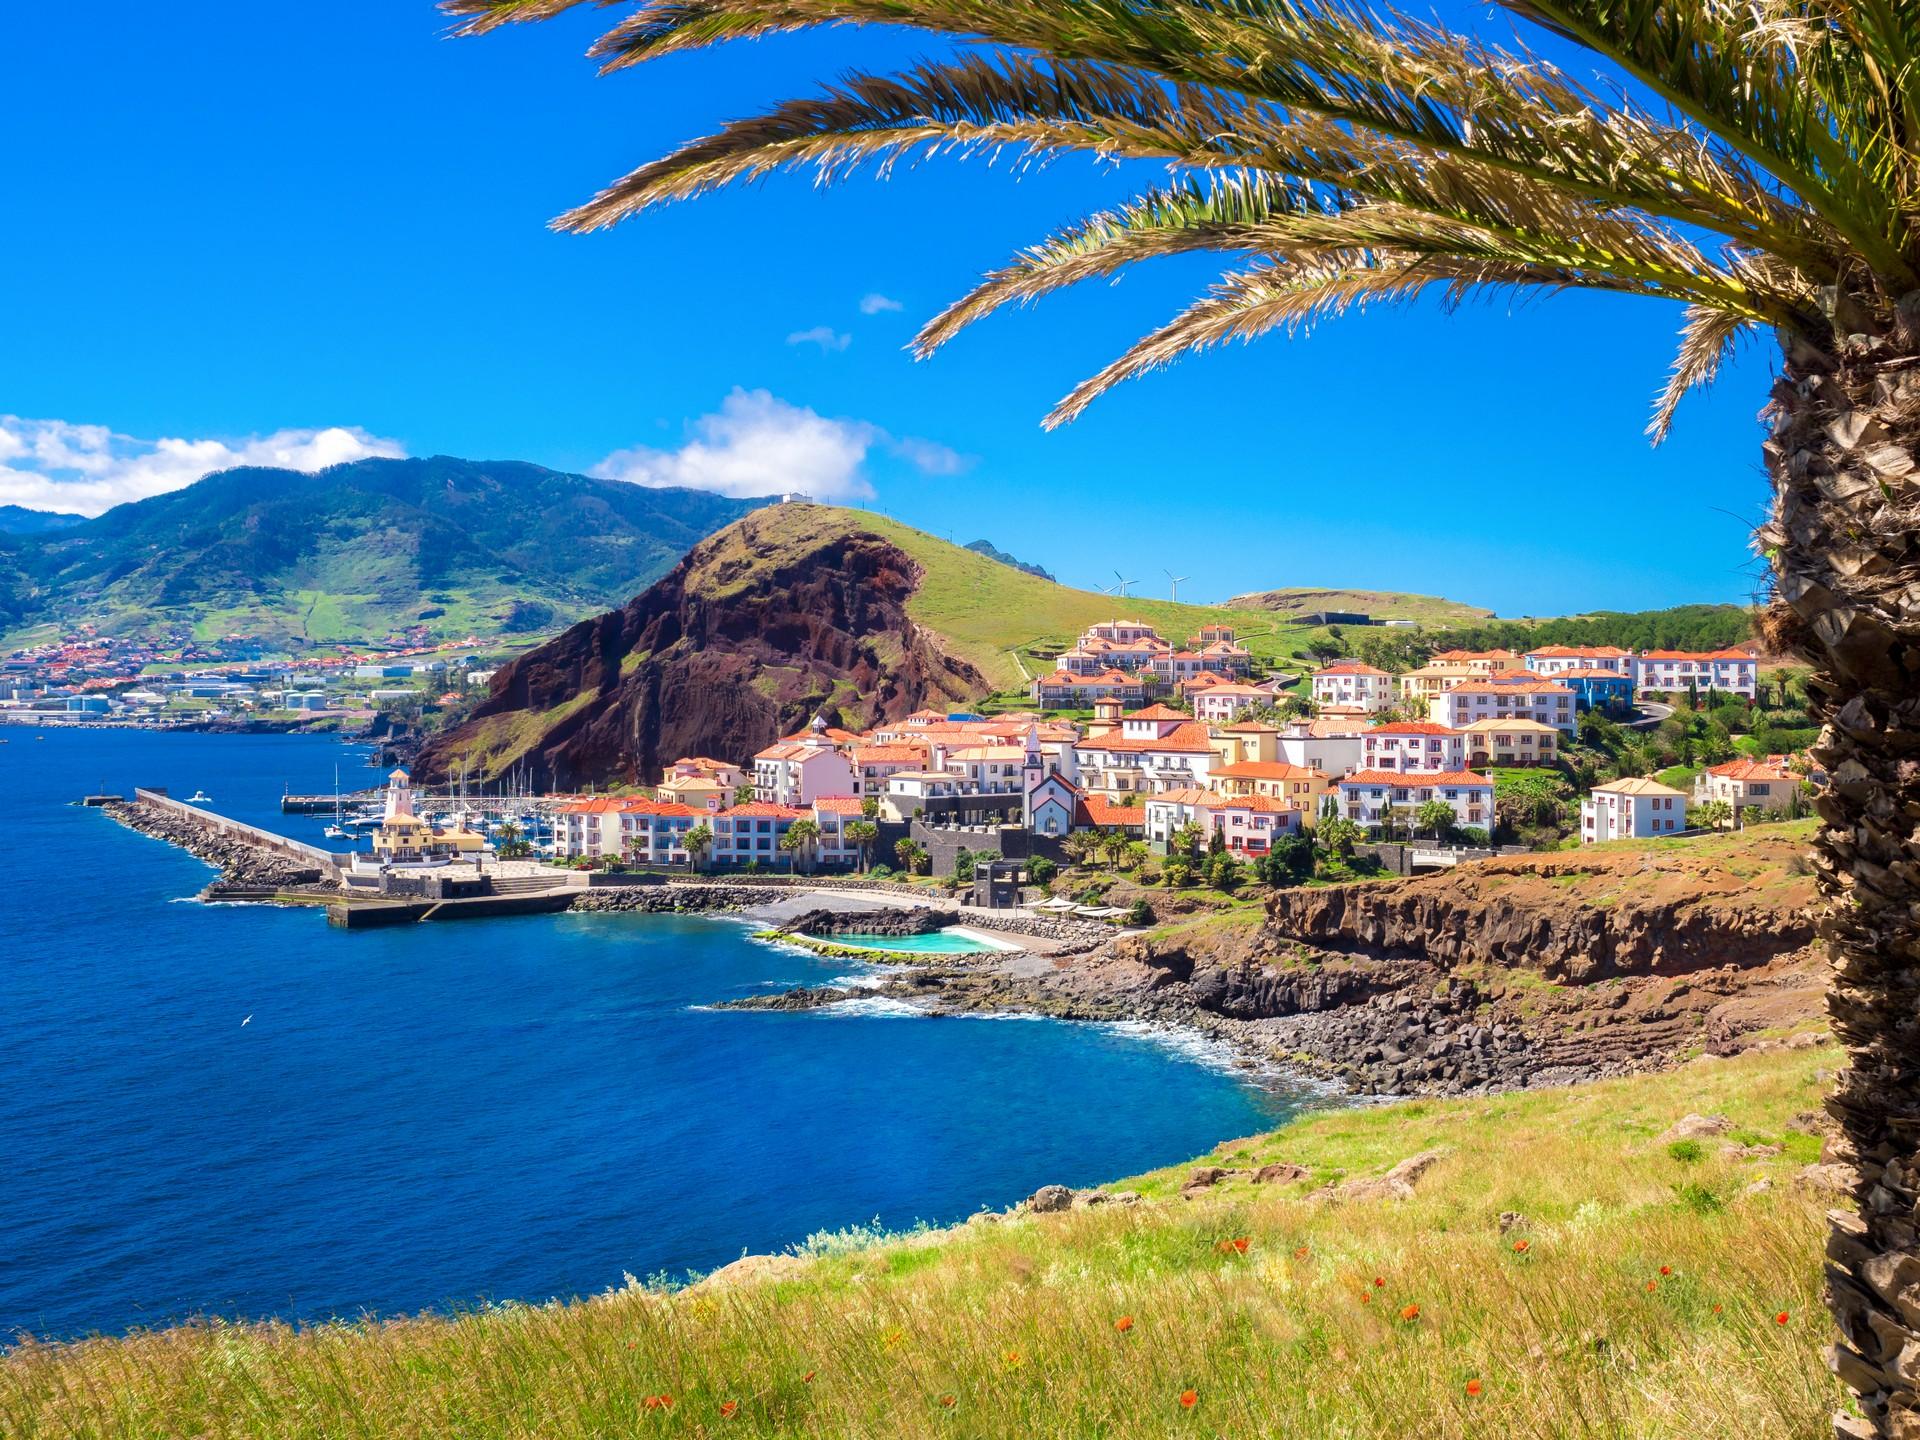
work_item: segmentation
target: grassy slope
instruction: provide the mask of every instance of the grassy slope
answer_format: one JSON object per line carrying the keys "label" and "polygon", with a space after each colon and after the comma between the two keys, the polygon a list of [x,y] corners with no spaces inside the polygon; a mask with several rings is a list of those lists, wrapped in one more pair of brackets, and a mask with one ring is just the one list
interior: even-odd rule
{"label": "grassy slope", "polygon": [[[1035,577],[885,517],[836,507],[793,505],[759,513],[752,523],[769,557],[801,554],[812,537],[867,529],[898,546],[923,566],[922,585],[907,607],[915,620],[946,637],[953,652],[981,668],[997,689],[1016,689],[1025,682],[1013,654],[1038,648],[1051,652],[1067,646],[1092,623],[1118,618],[1138,619],[1156,627],[1166,638],[1182,644],[1207,623],[1233,625],[1256,658],[1286,658],[1312,632],[1281,617],[1243,610],[1110,595],[1074,589]],[[728,585],[743,583],[738,556],[713,569]],[[1028,658],[1029,671],[1043,665]]]}
{"label": "grassy slope", "polygon": [[[1311,1180],[1263,1188],[1232,1180],[1194,1202],[1174,1197],[1184,1166],[1127,1185],[1153,1198],[900,1240],[816,1245],[823,1258],[780,1282],[676,1296],[635,1287],[595,1302],[374,1325],[191,1328],[62,1348],[24,1348],[0,1365],[0,1431],[10,1436],[535,1437],[732,1434],[830,1437],[1280,1435],[1307,1437],[1823,1437],[1837,1395],[1818,1354],[1828,1328],[1819,1300],[1821,1202],[1789,1179],[1818,1149],[1791,1121],[1818,1105],[1830,1049],[1697,1062],[1673,1073],[1529,1094],[1320,1112],[1266,1138],[1221,1146],[1214,1159],[1233,1166],[1283,1158],[1311,1169]],[[1373,1175],[1428,1147],[1447,1152],[1410,1201],[1328,1204],[1307,1198],[1327,1178]],[[1689,1161],[1654,1138],[1687,1112],[1726,1113],[1743,1140],[1782,1143],[1782,1155],[1731,1159],[1711,1140]],[[1499,1232],[1503,1210],[1528,1217],[1513,1235]]]}
{"label": "grassy slope", "polygon": [[1476,624],[1493,618],[1491,610],[1440,597],[1394,592],[1365,590],[1294,587],[1259,592],[1233,597],[1229,603],[1238,610],[1264,610],[1292,616],[1321,611],[1361,612],[1379,620],[1400,619],[1436,626]]}

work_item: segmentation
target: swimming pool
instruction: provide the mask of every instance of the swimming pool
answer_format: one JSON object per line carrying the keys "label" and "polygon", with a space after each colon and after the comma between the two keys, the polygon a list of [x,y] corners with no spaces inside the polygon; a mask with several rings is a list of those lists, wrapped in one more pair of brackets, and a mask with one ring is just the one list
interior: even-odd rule
{"label": "swimming pool", "polygon": [[833,945],[894,953],[927,954],[965,954],[992,953],[1009,947],[992,944],[961,933],[943,930],[919,935],[839,934],[823,938]]}

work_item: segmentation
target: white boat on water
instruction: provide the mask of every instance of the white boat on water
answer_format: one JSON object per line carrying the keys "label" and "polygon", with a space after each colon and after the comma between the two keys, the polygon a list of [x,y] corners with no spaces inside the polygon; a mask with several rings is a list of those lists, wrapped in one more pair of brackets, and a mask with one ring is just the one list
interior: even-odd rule
{"label": "white boat on water", "polygon": [[197,789],[194,793],[186,798],[186,803],[193,804],[203,804],[212,803],[212,797],[208,795],[201,789]]}
{"label": "white boat on water", "polygon": [[329,824],[324,829],[324,837],[330,839],[341,839],[348,838],[349,832],[337,824]]}

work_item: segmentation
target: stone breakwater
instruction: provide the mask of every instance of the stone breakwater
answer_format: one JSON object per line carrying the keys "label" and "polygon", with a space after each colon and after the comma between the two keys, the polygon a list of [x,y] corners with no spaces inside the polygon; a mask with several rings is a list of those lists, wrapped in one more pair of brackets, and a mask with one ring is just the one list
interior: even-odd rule
{"label": "stone breakwater", "polygon": [[200,893],[203,899],[268,891],[277,893],[336,894],[338,886],[320,867],[301,863],[233,835],[216,832],[186,816],[137,802],[114,801],[97,807],[112,818],[131,829],[182,849],[221,871],[219,878]]}
{"label": "stone breakwater", "polygon": [[568,909],[576,913],[686,914],[739,912],[768,902],[767,892],[750,887],[721,884],[674,884],[663,885],[607,887],[583,890],[574,897]]}

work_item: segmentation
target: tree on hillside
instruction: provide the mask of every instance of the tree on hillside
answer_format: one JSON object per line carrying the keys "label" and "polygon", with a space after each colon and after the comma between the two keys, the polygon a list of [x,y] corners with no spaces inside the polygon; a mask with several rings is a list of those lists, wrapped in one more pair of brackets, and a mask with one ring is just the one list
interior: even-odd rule
{"label": "tree on hillside", "polygon": [[[1920,1136],[1920,840],[1920,518],[1915,452],[1920,424],[1920,20],[1905,0],[1504,0],[1510,9],[1605,64],[1605,82],[1591,85],[1527,52],[1379,10],[1300,0],[644,0],[622,15],[595,48],[610,69],[735,39],[847,21],[910,26],[968,42],[895,76],[855,75],[644,164],[560,222],[578,232],[783,167],[835,177],[925,153],[1139,158],[1172,168],[1171,181],[1022,251],[920,332],[924,354],[991,312],[1159,255],[1212,251],[1246,255],[1196,302],[1069,393],[1047,420],[1066,422],[1111,386],[1193,351],[1432,291],[1446,298],[1578,287],[1680,302],[1682,343],[1649,428],[1664,435],[1685,392],[1710,379],[1738,341],[1770,335],[1780,347],[1763,457],[1773,484],[1772,514],[1757,536],[1777,583],[1761,627],[1770,649],[1806,657],[1819,762],[1840,780],[1821,794],[1817,865],[1836,968],[1830,1007],[1853,1061],[1831,1104],[1860,1163],[1857,1210],[1834,1236],[1831,1300],[1843,1334],[1835,1368],[1860,1394],[1867,1434],[1920,1430],[1920,1323],[1870,1280],[1920,1264],[1920,1243],[1906,1215]],[[570,12],[588,0],[444,0],[471,32]]]}

